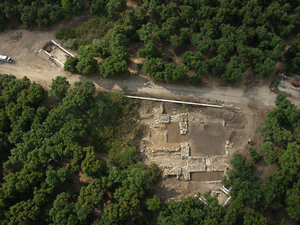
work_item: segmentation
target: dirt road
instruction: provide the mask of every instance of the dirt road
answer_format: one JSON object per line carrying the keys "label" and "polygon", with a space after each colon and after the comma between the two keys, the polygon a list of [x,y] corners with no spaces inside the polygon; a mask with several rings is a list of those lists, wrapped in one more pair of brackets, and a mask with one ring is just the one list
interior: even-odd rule
{"label": "dirt road", "polygon": [[[66,76],[68,80],[72,85],[75,81],[84,81],[89,80],[94,82],[98,91],[121,91],[126,94],[130,94],[182,100],[192,100],[202,102],[207,102],[214,103],[218,101],[224,102],[226,106],[232,104],[245,106],[251,102],[263,106],[269,107],[275,106],[274,101],[277,95],[271,92],[267,83],[261,86],[248,89],[228,87],[196,87],[184,85],[175,85],[163,83],[156,83],[150,82],[150,84],[145,86],[147,79],[138,75],[133,75],[125,79],[103,79],[98,76],[88,77],[79,75],[75,75],[64,71],[61,66],[55,64],[47,58],[43,52],[39,53],[39,49],[48,41],[52,39],[61,44],[60,40],[55,39],[56,30],[44,31],[30,31],[22,30],[13,30],[0,34],[0,54],[12,57],[16,62],[12,64],[0,64],[0,74],[12,74],[19,78],[26,76],[32,81],[36,82],[48,89],[53,79],[57,76]],[[292,101],[298,105],[299,102]]]}

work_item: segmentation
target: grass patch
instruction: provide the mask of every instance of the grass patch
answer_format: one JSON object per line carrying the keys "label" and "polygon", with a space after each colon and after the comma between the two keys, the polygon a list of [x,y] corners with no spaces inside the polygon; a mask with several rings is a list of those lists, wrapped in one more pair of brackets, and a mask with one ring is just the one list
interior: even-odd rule
{"label": "grass patch", "polygon": [[107,34],[108,30],[114,27],[115,21],[112,20],[104,17],[94,17],[96,18],[91,18],[80,26],[78,27],[66,30],[63,29],[59,30],[57,34],[56,33],[56,38],[68,40],[69,39],[76,39],[79,47],[83,45],[91,44],[92,43],[94,39],[100,39],[104,37]]}

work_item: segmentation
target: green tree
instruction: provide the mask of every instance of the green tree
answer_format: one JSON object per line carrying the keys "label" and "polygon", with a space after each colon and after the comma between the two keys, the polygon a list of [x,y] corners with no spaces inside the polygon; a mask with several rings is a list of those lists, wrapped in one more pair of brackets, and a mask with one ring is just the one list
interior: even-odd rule
{"label": "green tree", "polygon": [[26,6],[24,7],[21,15],[21,19],[26,28],[28,29],[36,25],[37,24],[36,22],[38,18],[38,13],[37,15],[38,7],[36,2],[32,2],[31,6]]}
{"label": "green tree", "polygon": [[158,219],[158,224],[163,225],[167,225],[192,224],[196,225],[197,224],[202,224],[203,220],[205,216],[205,212],[203,209],[203,204],[200,200],[193,198],[190,197],[183,199],[179,202],[171,200],[167,203],[165,207],[161,210]]}
{"label": "green tree", "polygon": [[239,58],[235,56],[234,56],[230,58],[230,62],[228,63],[226,68],[226,72],[221,76],[224,81],[226,81],[226,83],[230,85],[234,84],[236,80],[238,80],[241,76],[243,71],[244,72],[246,69],[246,65],[243,63],[241,63]]}
{"label": "green tree", "polygon": [[209,68],[210,68],[213,74],[213,75],[217,75],[221,76],[226,70],[226,66],[224,64],[225,58],[220,54],[215,57],[209,60],[208,65],[209,63]]}
{"label": "green tree", "polygon": [[164,75],[163,73],[165,66],[166,63],[160,58],[150,58],[152,59],[147,59],[145,60],[141,71],[144,76],[148,75],[149,72],[153,78],[157,81],[161,81],[164,80]]}
{"label": "green tree", "polygon": [[141,28],[142,29],[137,30],[137,33],[139,37],[139,39],[145,43],[147,43],[152,40],[153,42],[153,38],[154,39],[152,34],[152,30],[154,30],[155,25],[149,22],[147,24],[143,24]]}
{"label": "green tree", "polygon": [[191,77],[191,83],[196,86],[200,86],[202,83],[203,79],[201,75],[201,73],[197,72],[197,74],[195,74],[195,75]]}
{"label": "green tree", "polygon": [[37,224],[36,221],[38,218],[40,212],[40,208],[30,199],[26,201],[21,201],[10,208],[9,215],[9,224],[27,224],[25,225],[33,224]]}
{"label": "green tree", "polygon": [[161,48],[157,49],[153,42],[154,41],[149,41],[147,44],[145,49],[139,49],[138,52],[138,56],[141,58],[160,58],[162,53],[162,52]]}
{"label": "green tree", "polygon": [[300,192],[300,181],[299,178],[297,183],[295,182],[292,189],[287,190],[286,196],[287,194],[286,201],[287,207],[286,209],[288,214],[292,219],[299,220],[300,216],[300,198],[299,200]]}
{"label": "green tree", "polygon": [[85,159],[82,161],[81,168],[85,175],[96,179],[102,177],[100,176],[105,175],[106,169],[106,164],[98,159],[96,156],[94,151],[93,148],[89,148],[87,151],[87,153]]}
{"label": "green tree", "polygon": [[105,11],[106,5],[106,0],[93,0],[90,8],[90,16],[93,17],[98,16],[105,12],[106,10]]}
{"label": "green tree", "polygon": [[266,220],[261,213],[257,212],[253,209],[249,208],[246,212],[244,216],[244,225],[260,225],[260,224],[262,225],[267,224]]}
{"label": "green tree", "polygon": [[76,68],[78,72],[84,74],[82,75],[87,75],[87,76],[92,74],[96,72],[97,68],[96,69],[97,63],[98,62],[94,59],[93,55],[89,55],[86,57],[80,57],[78,62],[76,66]]}
{"label": "green tree", "polygon": [[134,164],[138,162],[138,158],[137,151],[135,147],[131,147],[126,144],[121,145],[117,144],[116,144],[112,146],[111,147],[108,154],[109,160],[111,163],[121,168],[125,169]]}
{"label": "green tree", "polygon": [[78,47],[78,41],[75,39],[68,39],[67,41],[63,43],[63,47],[69,49],[75,49],[75,51]]}
{"label": "green tree", "polygon": [[80,224],[80,222],[75,213],[75,203],[69,203],[68,201],[70,197],[70,194],[68,193],[62,192],[61,194],[57,195],[57,196],[53,203],[53,206],[49,212],[49,215],[53,223],[53,224],[60,223],[63,221],[66,221],[66,224],[71,225],[76,224]]}
{"label": "green tree", "polygon": [[161,209],[162,205],[162,204],[159,198],[155,195],[154,194],[153,198],[148,198],[145,203],[148,210],[152,211],[156,211],[160,209]]}
{"label": "green tree", "polygon": [[70,85],[66,77],[58,76],[54,79],[52,79],[52,84],[50,85],[49,96],[53,96],[60,100],[62,100],[66,95],[68,89]]}
{"label": "green tree", "polygon": [[62,0],[61,5],[62,3],[62,12],[65,18],[69,18],[73,16],[74,15],[78,15],[80,11],[84,8],[86,2],[85,1],[85,0],[74,1],[70,0]]}
{"label": "green tree", "polygon": [[126,4],[126,0],[111,0],[107,3],[106,8],[107,12],[110,17],[113,17],[115,12],[121,12],[123,8]]}
{"label": "green tree", "polygon": [[215,42],[215,41],[209,37],[203,37],[203,35],[199,34],[193,34],[191,40],[192,44],[194,44],[199,52],[204,53],[208,51],[211,45],[212,46]]}
{"label": "green tree", "polygon": [[115,56],[111,56],[105,59],[104,59],[100,65],[99,69],[104,78],[112,78],[129,76],[130,74],[129,69],[128,71],[127,62],[123,59],[118,58],[120,57]]}
{"label": "green tree", "polygon": [[79,61],[80,60],[76,57],[68,57],[64,66],[64,70],[67,71],[74,73],[77,73],[78,72],[76,68],[76,66]]}

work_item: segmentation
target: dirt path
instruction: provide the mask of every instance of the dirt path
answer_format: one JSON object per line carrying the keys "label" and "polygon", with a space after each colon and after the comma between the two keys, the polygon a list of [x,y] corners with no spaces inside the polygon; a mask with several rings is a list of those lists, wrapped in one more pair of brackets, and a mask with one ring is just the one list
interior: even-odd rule
{"label": "dirt path", "polygon": [[[56,30],[44,31],[30,31],[19,29],[21,30],[13,30],[0,34],[0,54],[6,55],[12,57],[16,63],[12,64],[0,64],[0,74],[12,74],[19,78],[26,76],[32,81],[36,82],[48,89],[53,79],[58,75],[67,77],[68,81],[72,84],[76,81],[84,81],[89,80],[94,82],[98,91],[110,91],[115,92],[121,91],[127,94],[132,94],[165,98],[185,100],[192,100],[202,102],[207,102],[214,103],[218,101],[224,102],[226,106],[232,104],[245,106],[254,101],[259,103],[263,106],[269,107],[275,106],[274,101],[277,95],[271,92],[267,83],[260,86],[251,88],[246,90],[242,88],[226,87],[196,87],[184,85],[176,85],[161,83],[154,84],[153,82],[146,86],[143,84],[148,80],[138,75],[133,75],[125,79],[103,79],[98,76],[88,77],[69,73],[62,70],[62,67],[56,65],[45,57],[43,52],[39,53],[38,50],[48,41],[52,39],[61,44],[60,40],[55,39]],[[22,37],[16,41],[12,39],[17,35]],[[294,103],[299,104],[293,100]]]}

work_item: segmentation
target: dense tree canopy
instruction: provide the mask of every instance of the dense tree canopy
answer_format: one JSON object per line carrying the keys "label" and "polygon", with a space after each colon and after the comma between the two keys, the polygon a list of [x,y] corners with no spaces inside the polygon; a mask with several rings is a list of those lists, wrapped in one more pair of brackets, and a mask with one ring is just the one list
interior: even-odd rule
{"label": "dense tree canopy", "polygon": [[[66,31],[60,31],[57,36],[66,40],[66,45],[76,49],[76,44],[91,46],[88,52],[79,51],[79,58],[81,62],[71,59],[67,61],[65,69],[71,72],[79,72],[87,75],[95,72],[98,66],[102,75],[106,78],[123,76],[130,74],[126,68],[128,62],[115,57],[115,50],[121,46],[126,47],[126,51],[133,46],[139,46],[135,42],[144,42],[147,48],[137,47],[138,56],[146,59],[142,64],[148,64],[149,60],[162,57],[163,62],[170,59],[164,55],[169,51],[173,53],[172,59],[178,64],[177,57],[182,58],[188,70],[197,70],[197,76],[182,76],[182,79],[190,79],[192,84],[199,85],[203,75],[212,74],[221,77],[227,84],[232,85],[239,79],[244,71],[250,66],[256,74],[258,79],[263,79],[273,71],[276,61],[288,60],[290,71],[298,72],[297,49],[297,40],[290,43],[291,47],[285,56],[283,51],[286,46],[283,39],[291,36],[296,31],[299,24],[299,3],[292,1],[242,1],[238,3],[234,1],[198,1],[192,2],[177,0],[168,2],[149,0],[141,1],[138,7],[133,10],[124,10],[127,1],[115,0],[106,1],[100,0],[92,0],[90,4],[90,14],[92,18],[88,21],[89,25]],[[88,41],[81,41],[85,27],[92,29],[96,27],[100,32],[109,23],[105,17],[115,21],[106,31],[94,36],[95,30],[84,37],[94,37]],[[149,74],[157,81],[171,81],[163,74],[162,70]],[[26,5],[26,13],[35,13],[37,6],[33,5]],[[13,14],[13,7],[4,6],[6,16]],[[95,62],[89,57],[90,53],[95,57],[101,57],[102,61]],[[38,15],[46,15],[51,8],[47,6]],[[24,15],[24,21],[29,24],[34,22]],[[63,9],[61,15],[66,15]],[[198,59],[202,53],[200,63]],[[47,20],[43,21],[46,27]],[[176,82],[176,78],[171,80]]]}
{"label": "dense tree canopy", "polygon": [[[3,224],[55,224],[63,222],[67,224],[90,224],[101,219],[108,224],[122,224],[140,219],[145,213],[149,213],[146,208],[146,199],[151,199],[155,183],[160,171],[154,166],[147,167],[138,161],[136,148],[131,144],[131,140],[123,138],[134,131],[135,125],[132,120],[136,113],[136,102],[125,98],[120,94],[113,94],[101,93],[94,99],[95,85],[91,82],[75,82],[74,87],[67,92],[69,84],[64,77],[56,77],[52,83],[50,93],[55,96],[61,101],[56,108],[48,108],[40,104],[45,99],[44,90],[40,85],[30,82],[25,76],[21,81],[10,75],[0,75],[0,86],[1,90],[0,101],[2,105],[1,127],[1,159],[5,169],[10,169],[3,178],[0,190],[0,218]],[[75,185],[81,175],[88,181]],[[155,209],[160,206],[159,202],[150,204]],[[108,157],[108,162],[101,157]]]}

